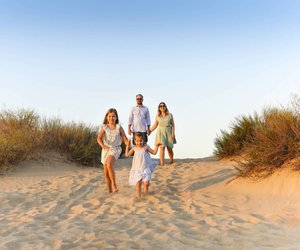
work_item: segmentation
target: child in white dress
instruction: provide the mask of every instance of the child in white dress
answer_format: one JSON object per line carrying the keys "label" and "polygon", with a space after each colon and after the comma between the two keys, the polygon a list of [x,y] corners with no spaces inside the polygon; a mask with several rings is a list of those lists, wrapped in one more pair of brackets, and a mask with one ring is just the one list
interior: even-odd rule
{"label": "child in white dress", "polygon": [[157,152],[160,145],[159,142],[156,146],[154,150],[149,147],[148,145],[144,145],[143,135],[140,133],[135,133],[133,138],[136,145],[129,150],[130,140],[126,145],[125,156],[128,157],[135,153],[133,158],[131,172],[130,170],[129,183],[131,185],[136,185],[136,198],[142,198],[141,191],[142,181],[144,184],[144,193],[147,194],[149,189],[152,173],[155,168],[157,164],[152,160],[149,153],[155,155]]}
{"label": "child in white dress", "polygon": [[128,141],[123,128],[119,124],[118,114],[116,109],[112,108],[107,111],[107,112],[104,118],[103,124],[98,135],[97,142],[101,146],[102,150],[101,155],[101,162],[103,163],[104,173],[106,183],[109,193],[114,192],[118,192],[118,188],[116,183],[115,176],[114,165],[116,161],[120,156],[122,151],[121,145],[122,139],[126,145]]}

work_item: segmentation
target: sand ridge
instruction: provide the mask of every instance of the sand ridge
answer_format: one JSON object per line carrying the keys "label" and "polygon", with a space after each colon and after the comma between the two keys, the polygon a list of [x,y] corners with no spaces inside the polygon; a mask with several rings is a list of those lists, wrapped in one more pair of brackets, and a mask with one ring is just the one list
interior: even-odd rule
{"label": "sand ridge", "polygon": [[48,159],[26,161],[10,173],[0,177],[1,192],[0,197],[0,249],[156,249],[291,249],[300,248],[300,196],[296,191],[300,183],[300,176],[290,171],[284,171],[258,183],[243,179],[239,179],[229,182],[237,173],[232,162],[220,162],[211,157],[200,159],[177,159],[173,165],[158,166],[154,173],[150,189],[150,194],[140,199],[134,197],[134,187],[127,184],[132,159],[120,159],[115,166],[119,190],[118,194],[107,194],[102,168],[81,168],[58,156],[53,156]]}

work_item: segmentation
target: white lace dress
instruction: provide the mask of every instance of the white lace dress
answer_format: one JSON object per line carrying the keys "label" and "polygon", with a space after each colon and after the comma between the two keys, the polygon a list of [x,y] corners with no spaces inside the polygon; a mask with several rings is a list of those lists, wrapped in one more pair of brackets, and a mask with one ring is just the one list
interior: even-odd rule
{"label": "white lace dress", "polygon": [[130,172],[129,181],[129,185],[136,185],[137,182],[141,180],[146,181],[150,181],[152,176],[152,173],[155,168],[157,164],[157,162],[153,161],[151,158],[149,153],[147,152],[145,148],[139,149],[135,148],[134,150],[134,154],[132,163],[132,167]]}
{"label": "white lace dress", "polygon": [[101,156],[101,162],[106,165],[107,157],[110,155],[114,156],[115,159],[118,159],[120,157],[122,150],[121,146],[122,142],[122,139],[120,133],[120,125],[118,124],[116,125],[116,129],[112,130],[105,124],[102,126],[104,130],[103,143],[109,147],[109,149],[108,150],[104,149],[102,149]]}

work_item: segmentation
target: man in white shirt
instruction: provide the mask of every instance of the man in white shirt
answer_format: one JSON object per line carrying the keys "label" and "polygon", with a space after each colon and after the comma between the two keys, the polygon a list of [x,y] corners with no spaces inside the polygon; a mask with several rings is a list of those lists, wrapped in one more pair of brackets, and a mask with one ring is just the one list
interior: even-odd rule
{"label": "man in white shirt", "polygon": [[[148,140],[148,136],[150,133],[150,124],[151,126],[149,109],[145,106],[143,104],[143,95],[141,94],[137,94],[136,97],[136,101],[137,105],[133,107],[132,108],[130,112],[128,123],[128,134],[130,135],[139,132],[143,134],[144,141],[146,144]],[[134,145],[134,141],[133,139],[133,143]]]}

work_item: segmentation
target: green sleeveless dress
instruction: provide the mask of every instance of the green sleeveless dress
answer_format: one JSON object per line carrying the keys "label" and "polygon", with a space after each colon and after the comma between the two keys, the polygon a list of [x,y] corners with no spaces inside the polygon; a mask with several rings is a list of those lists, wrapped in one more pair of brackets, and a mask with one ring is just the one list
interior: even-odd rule
{"label": "green sleeveless dress", "polygon": [[171,115],[170,113],[165,117],[156,116],[156,118],[158,122],[158,128],[155,140],[155,144],[157,144],[159,141],[164,146],[173,148],[172,131],[171,122],[173,119],[172,113]]}

